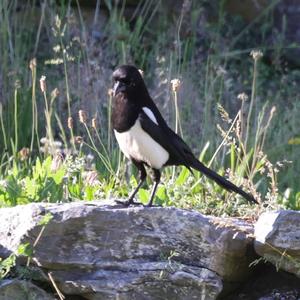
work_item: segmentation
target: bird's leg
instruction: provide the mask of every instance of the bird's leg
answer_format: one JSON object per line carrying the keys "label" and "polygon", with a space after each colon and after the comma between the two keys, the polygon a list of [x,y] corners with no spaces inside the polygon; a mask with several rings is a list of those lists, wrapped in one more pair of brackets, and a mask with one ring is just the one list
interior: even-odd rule
{"label": "bird's leg", "polygon": [[128,199],[129,200],[123,201],[116,200],[116,202],[121,204],[125,206],[136,205],[142,205],[142,203],[136,202],[135,203],[134,198],[139,189],[142,185],[144,182],[146,178],[146,171],[144,166],[143,163],[138,162],[133,160],[134,165],[139,169],[139,174],[140,180],[137,187],[136,188],[130,195]]}
{"label": "bird's leg", "polygon": [[159,183],[160,181],[161,174],[159,170],[155,169],[151,169],[153,170],[153,173],[154,177],[153,175],[154,182],[155,182],[153,187],[152,190],[149,202],[146,205],[147,207],[151,207],[153,202],[154,197]]}
{"label": "bird's leg", "polygon": [[140,187],[141,187],[145,180],[145,177],[144,179],[140,179],[140,180],[137,187],[136,188],[130,195],[127,201],[125,201],[126,205],[128,205],[128,206],[132,204],[133,205],[139,205],[143,204],[139,202],[135,202],[134,199],[134,198]]}

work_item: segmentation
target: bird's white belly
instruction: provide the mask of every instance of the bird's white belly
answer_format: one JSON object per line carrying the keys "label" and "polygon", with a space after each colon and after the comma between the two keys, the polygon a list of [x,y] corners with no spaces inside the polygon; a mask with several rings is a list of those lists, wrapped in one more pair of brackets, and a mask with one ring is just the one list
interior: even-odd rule
{"label": "bird's white belly", "polygon": [[159,169],[168,161],[169,157],[169,153],[159,144],[146,132],[142,128],[138,119],[135,124],[128,131],[120,133],[114,130],[115,135],[121,150],[127,158],[132,158],[138,161],[146,162],[150,167],[154,168]]}

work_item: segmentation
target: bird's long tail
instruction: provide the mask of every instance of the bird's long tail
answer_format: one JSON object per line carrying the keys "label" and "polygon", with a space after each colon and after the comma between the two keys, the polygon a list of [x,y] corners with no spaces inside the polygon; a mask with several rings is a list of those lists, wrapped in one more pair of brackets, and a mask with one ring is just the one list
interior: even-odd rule
{"label": "bird's long tail", "polygon": [[244,197],[247,201],[254,203],[258,203],[253,196],[247,193],[240,188],[235,185],[231,182],[226,179],[212,170],[208,168],[199,161],[196,158],[190,166],[195,169],[201,172],[208,177],[214,181],[225,189],[229,191],[238,193],[239,194]]}

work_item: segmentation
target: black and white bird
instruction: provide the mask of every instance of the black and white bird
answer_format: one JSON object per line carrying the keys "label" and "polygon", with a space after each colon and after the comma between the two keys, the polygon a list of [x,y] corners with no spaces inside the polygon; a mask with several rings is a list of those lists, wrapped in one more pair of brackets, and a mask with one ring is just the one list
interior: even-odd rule
{"label": "black and white bird", "polygon": [[191,150],[181,138],[171,129],[168,126],[149,94],[143,79],[139,71],[135,66],[129,65],[122,65],[113,72],[114,86],[112,114],[112,124],[116,138],[121,150],[128,159],[138,168],[140,180],[137,187],[123,204],[127,206],[138,203],[134,202],[134,197],[145,180],[147,176],[145,166],[150,167],[153,171],[153,176],[154,184],[149,201],[147,206],[152,206],[157,187],[160,181],[161,175],[161,169],[166,166],[175,165],[182,165],[188,168],[189,170],[194,169],[201,172],[221,186],[225,189],[229,191],[238,193],[250,202],[257,203],[253,196],[247,193],[226,179],[204,165],[195,157]]}

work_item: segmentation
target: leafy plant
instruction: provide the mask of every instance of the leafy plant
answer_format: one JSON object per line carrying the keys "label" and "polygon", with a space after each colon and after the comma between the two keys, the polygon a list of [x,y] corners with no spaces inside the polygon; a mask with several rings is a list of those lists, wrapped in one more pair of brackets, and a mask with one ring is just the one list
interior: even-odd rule
{"label": "leafy plant", "polygon": [[[283,70],[279,59],[285,47],[283,33],[277,35],[278,42],[272,49],[265,37],[272,28],[271,12],[278,1],[272,1],[258,17],[246,26],[240,18],[234,18],[226,13],[225,2],[184,1],[183,6],[178,8],[178,18],[165,13],[168,9],[163,1],[140,1],[130,19],[125,16],[126,3],[106,0],[107,17],[102,25],[99,9],[95,9],[92,26],[87,24],[78,1],[72,7],[70,1],[47,1],[37,8],[34,1],[5,0],[0,3],[0,45],[1,52],[0,87],[1,98],[0,109],[0,206],[7,206],[39,201],[55,202],[108,197],[126,197],[128,193],[128,182],[135,184],[130,169],[121,155],[112,136],[112,125],[110,121],[112,100],[111,82],[108,75],[117,64],[132,63],[143,69],[145,80],[151,88],[151,94],[169,123],[187,142],[198,155],[202,161],[263,200],[267,199],[266,206],[273,207],[280,205],[299,210],[299,187],[296,175],[300,167],[297,139],[299,135],[298,92],[299,71],[290,69]],[[185,168],[166,169],[162,178],[165,183],[158,188],[156,202],[162,205],[177,205],[219,215],[237,215],[250,213],[251,209],[239,198],[234,198],[196,172],[192,177]],[[270,66],[260,59],[261,52],[252,52],[252,65],[248,56],[254,43],[264,51],[275,53],[276,61]],[[141,189],[138,195],[143,202],[149,197],[148,189]],[[180,89],[174,90],[170,84],[174,77],[181,82]],[[216,14],[213,21],[207,21],[207,11],[210,7]],[[287,163],[286,158],[294,162],[284,173],[277,172]],[[249,95],[249,101],[235,98],[242,91]],[[86,114],[84,122],[80,121],[79,111]],[[255,31],[257,23],[263,25],[260,32]],[[90,155],[94,156],[92,164],[88,162]],[[86,29],[92,27],[92,34]]]}
{"label": "leafy plant", "polygon": [[25,244],[20,244],[16,252],[17,253],[11,253],[7,258],[3,259],[0,258],[0,280],[2,280],[6,278],[11,272],[12,270],[16,265],[16,260],[18,256],[30,257],[33,254],[32,249],[29,243],[23,243]]}

